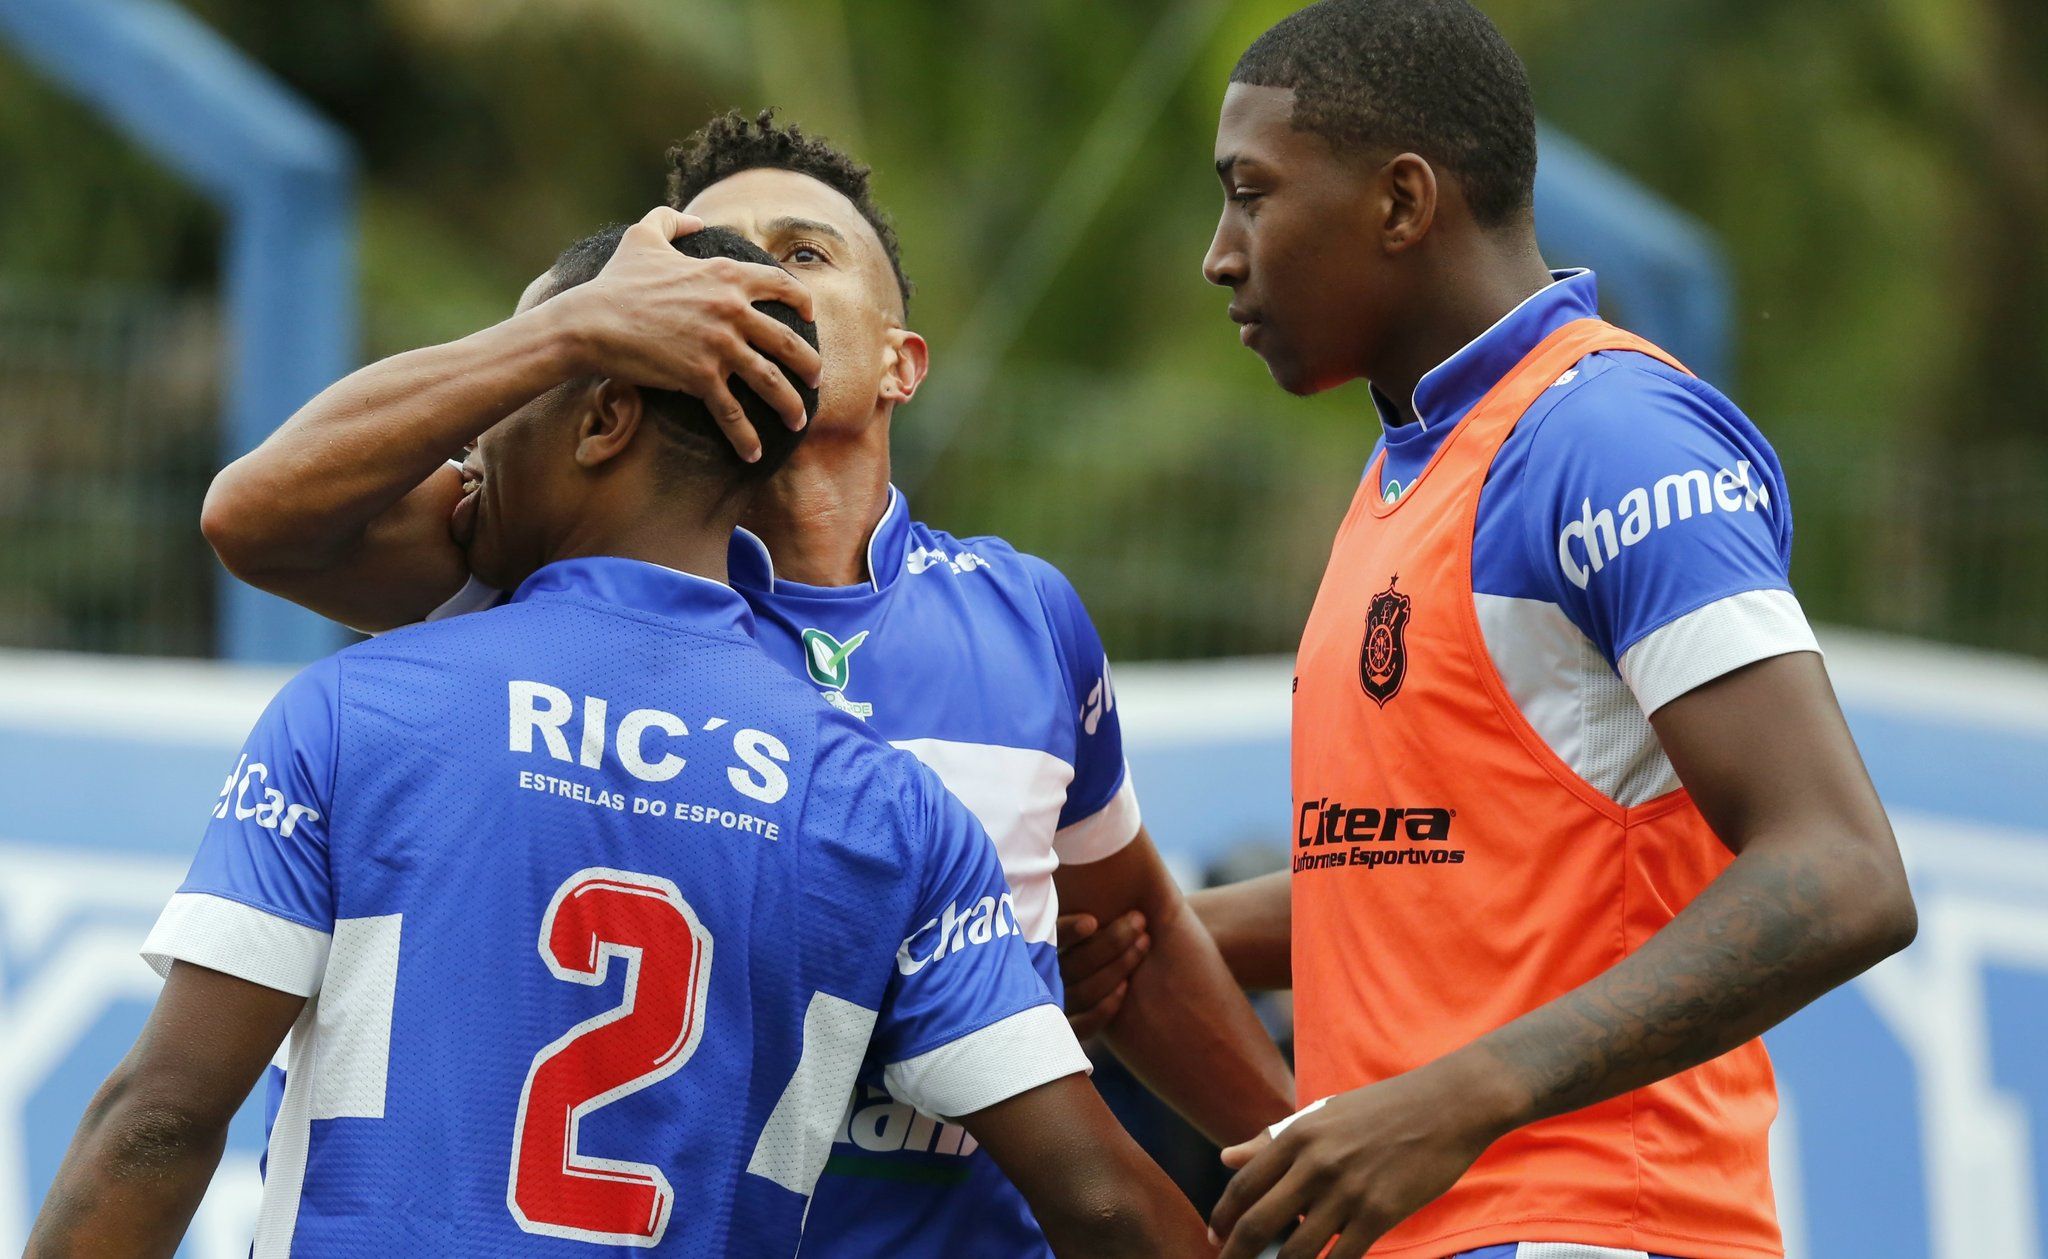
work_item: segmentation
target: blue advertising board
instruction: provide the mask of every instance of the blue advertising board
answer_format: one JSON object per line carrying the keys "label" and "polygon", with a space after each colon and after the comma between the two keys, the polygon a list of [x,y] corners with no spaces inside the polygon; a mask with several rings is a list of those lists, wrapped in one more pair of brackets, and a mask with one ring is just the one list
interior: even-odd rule
{"label": "blue advertising board", "polygon": [[[1923,924],[1916,945],[1769,1034],[1785,1103],[1774,1136],[1774,1163],[1790,1255],[1815,1259],[2043,1259],[2041,1212],[2048,1199],[2048,748],[2048,666],[1836,633],[1823,635],[1837,687],[1905,849]],[[0,653],[0,996],[0,1249],[18,1249],[88,1098],[133,1040],[159,985],[136,948],[180,876],[248,727],[286,673],[226,665]],[[1245,846],[1275,845],[1287,831],[1288,662],[1129,666],[1117,675],[1132,764],[1151,830],[1185,879]],[[252,1105],[236,1120],[221,1170],[181,1254],[199,1259],[246,1255],[258,1198],[261,1121]]]}

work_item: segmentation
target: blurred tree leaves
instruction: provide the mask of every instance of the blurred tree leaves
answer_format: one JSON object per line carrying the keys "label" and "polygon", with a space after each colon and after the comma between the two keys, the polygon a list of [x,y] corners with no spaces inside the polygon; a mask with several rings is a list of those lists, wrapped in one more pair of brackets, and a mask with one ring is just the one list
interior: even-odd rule
{"label": "blurred tree leaves", "polygon": [[[1150,504],[1128,526],[1147,530],[1160,479],[1188,481],[1187,460],[1262,469],[1261,484],[1316,486],[1303,510],[1320,519],[1322,486],[1341,496],[1375,436],[1361,391],[1304,401],[1281,397],[1233,338],[1197,268],[1218,206],[1208,155],[1223,81],[1242,46],[1293,5],[1254,0],[1222,6],[1159,100],[1125,115],[1103,112],[1172,15],[1195,12],[1201,1],[796,0],[189,0],[194,10],[340,122],[362,148],[365,351],[375,355],[462,333],[501,316],[560,245],[602,221],[637,216],[662,193],[662,150],[720,108],[772,104],[874,163],[879,193],[898,220],[939,387],[901,417],[906,440],[961,422],[919,504],[959,529],[1001,526],[1071,565],[1092,560],[1049,519],[1077,483],[1060,460],[1086,460],[1091,497]],[[1860,5],[1788,5],[1759,0],[1497,0],[1487,6],[1526,58],[1546,117],[1718,231],[1736,268],[1741,370],[1732,390],[1805,478],[1833,478],[1802,512],[1802,551],[1825,558],[1820,612],[1867,621],[1893,592],[1844,576],[1965,546],[1955,521],[1929,511],[1887,531],[1860,524],[1896,496],[1967,483],[1987,459],[2026,468],[2044,446],[2033,374],[2048,352],[2048,12],[2040,0],[1876,0]],[[104,280],[190,293],[214,284],[218,224],[210,209],[0,52],[0,280]],[[1075,230],[961,416],[938,416],[949,374],[968,375],[962,335],[1004,302],[1003,265],[1042,219]],[[1060,177],[1098,126],[1130,128],[1096,211],[1060,200]],[[1965,624],[1974,594],[1940,572],[1912,585],[1910,629]],[[1286,522],[1246,546],[1273,551],[1300,528]],[[1285,646],[1284,632],[1259,630],[1248,645]]]}

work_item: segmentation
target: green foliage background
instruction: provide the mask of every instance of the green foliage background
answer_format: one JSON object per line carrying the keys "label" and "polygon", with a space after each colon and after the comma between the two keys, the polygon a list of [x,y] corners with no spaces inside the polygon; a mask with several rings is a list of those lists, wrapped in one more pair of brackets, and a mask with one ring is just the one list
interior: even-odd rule
{"label": "green foliage background", "polygon": [[[1124,657],[1289,649],[1336,516],[1376,432],[1361,386],[1304,402],[1282,396],[1236,340],[1197,268],[1218,204],[1209,156],[1215,110],[1231,61],[1289,3],[867,0],[189,0],[195,12],[337,120],[360,147],[364,356],[459,335],[499,318],[560,245],[602,221],[634,217],[661,195],[661,150],[720,107],[774,105],[873,162],[919,288],[912,319],[935,348],[934,389],[898,419],[917,509],[954,532],[997,531],[1067,567]],[[1740,368],[1729,388],[1786,456],[1801,521],[1798,584],[1821,618],[2048,653],[2048,443],[2034,377],[2048,350],[2048,7],[2035,0],[1873,0],[1853,7],[1740,0],[1497,0],[1487,6],[1528,61],[1544,116],[1713,228],[1737,268]],[[216,282],[219,221],[205,203],[0,49],[0,291],[32,311],[62,308],[82,291],[139,294],[204,320]],[[204,599],[140,609],[124,634],[82,619],[44,582],[47,614],[14,638],[149,650],[205,650]],[[183,459],[149,482],[163,532],[184,540],[148,566],[205,566],[192,524],[203,478]],[[101,538],[89,552],[30,568],[66,573],[146,562]],[[198,387],[177,396],[184,451],[209,405]],[[62,549],[71,530],[16,524],[37,548]],[[209,341],[172,337],[185,363]],[[2,445],[20,475],[30,450]]]}

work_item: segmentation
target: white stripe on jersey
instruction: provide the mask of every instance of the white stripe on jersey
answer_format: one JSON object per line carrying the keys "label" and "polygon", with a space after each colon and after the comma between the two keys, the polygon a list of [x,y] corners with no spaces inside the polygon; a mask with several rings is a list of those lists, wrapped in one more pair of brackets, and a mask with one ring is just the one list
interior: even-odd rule
{"label": "white stripe on jersey", "polygon": [[1757,660],[1798,651],[1820,652],[1819,645],[1795,596],[1790,591],[1763,589],[1734,595],[1677,618],[1645,635],[1622,655],[1618,666],[1645,712],[1653,712],[1675,698],[1719,676]]}
{"label": "white stripe on jersey", "polygon": [[1475,593],[1474,602],[1487,650],[1509,694],[1535,731],[1568,767],[1605,796],[1626,807],[1644,803],[1680,785],[1647,717],[1672,699],[1747,663],[1792,652],[1820,650],[1796,600],[1787,590],[1755,590],[1718,600],[1677,618],[1649,634],[1623,654],[1619,674],[1557,605],[1544,600]]}
{"label": "white stripe on jersey", "polygon": [[142,946],[142,957],[159,975],[167,978],[173,960],[182,960],[292,995],[309,996],[320,990],[329,961],[331,938],[327,933],[236,901],[210,894],[178,892],[171,897]]}
{"label": "white stripe on jersey", "polygon": [[1030,1007],[916,1057],[884,1067],[884,1084],[890,1095],[940,1119],[953,1119],[975,1112],[1054,1080],[1093,1069],[1059,1006],[1049,1003]]}
{"label": "white stripe on jersey", "polygon": [[878,1018],[878,1012],[823,992],[814,993],[805,1013],[801,1054],[796,1069],[765,1124],[746,1168],[749,1174],[761,1176],[793,1192],[810,1197],[828,1159],[835,1129],[844,1114]]}
{"label": "white stripe on jersey", "polygon": [[893,744],[913,754],[937,775],[944,786],[972,812],[994,842],[1004,871],[1015,896],[1016,916],[1027,943],[1053,943],[1056,937],[1057,897],[1051,877],[1059,863],[1052,841],[1074,768],[1049,753],[1037,750],[935,739],[910,739]]}
{"label": "white stripe on jersey", "polygon": [[1126,847],[1137,836],[1142,820],[1129,769],[1126,763],[1123,779],[1111,800],[1095,813],[1061,828],[1052,838],[1052,846],[1060,862],[1079,865],[1104,860]]}

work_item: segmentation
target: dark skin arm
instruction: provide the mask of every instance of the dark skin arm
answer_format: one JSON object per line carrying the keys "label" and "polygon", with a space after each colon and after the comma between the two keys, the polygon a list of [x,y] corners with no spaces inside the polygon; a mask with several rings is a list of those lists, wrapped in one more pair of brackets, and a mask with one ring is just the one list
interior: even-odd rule
{"label": "dark skin arm", "polygon": [[759,300],[785,301],[809,317],[812,298],[800,282],[780,268],[684,257],[668,243],[702,224],[664,206],[629,230],[598,277],[458,341],[409,351],[362,368],[320,392],[258,447],[217,474],[202,509],[201,529],[225,566],[244,581],[356,628],[375,631],[418,621],[462,587],[468,575],[463,555],[448,533],[448,518],[460,494],[460,476],[445,462],[485,430],[564,380],[598,376],[699,396],[744,457],[758,457],[759,441],[727,384],[738,375],[798,428],[804,421],[801,401],[770,356],[814,380],[821,366],[817,351],[750,304]]}
{"label": "dark skin arm", "polygon": [[[1291,989],[1291,878],[1287,871],[1278,872],[1187,894],[1184,902],[1209,933],[1237,985],[1250,992]],[[1069,1017],[1077,1036],[1088,1038],[1111,1024],[1122,1008],[1131,977],[1150,949],[1148,925],[1141,912],[1130,910],[1104,924],[1092,914],[1063,914],[1059,919],[1059,955]]]}
{"label": "dark skin arm", "polygon": [[106,1259],[173,1255],[221,1157],[228,1125],[303,1008],[307,999],[177,961],[137,1042],[91,1101],[42,1207],[26,1250],[27,1259],[65,1259],[75,1255]]}
{"label": "dark skin arm", "polygon": [[1748,665],[1674,700],[1650,717],[1664,750],[1706,819],[1737,857],[1697,898],[1638,950],[1599,977],[1444,1057],[1397,1077],[1334,1097],[1274,1138],[1263,1136],[1224,1154],[1238,1173],[1212,1217],[1227,1259],[1248,1259],[1299,1217],[1307,1218],[1280,1252],[1283,1259],[1314,1257],[1336,1236],[1332,1259],[1354,1259],[1386,1231],[1449,1188],[1489,1144],[1513,1129],[1620,1095],[1727,1053],[1912,941],[1917,918],[1894,837],[1847,729],[1818,655],[1798,652]]}
{"label": "dark skin arm", "polygon": [[1112,1116],[1087,1078],[1077,1073],[1041,1086],[959,1119],[1023,1195],[1058,1259],[1150,1259],[1213,1254],[1202,1220],[1171,1180],[1148,1158]]}
{"label": "dark skin arm", "polygon": [[1238,984],[1250,991],[1291,989],[1291,875],[1284,870],[1252,879],[1196,892],[1188,896],[1188,904],[1209,930]]}
{"label": "dark skin arm", "polygon": [[1130,950],[1144,959],[1119,985],[1121,1012],[1100,1031],[1105,1041],[1143,1083],[1213,1141],[1223,1145],[1245,1140],[1293,1110],[1293,1080],[1274,1043],[1244,998],[1200,920],[1192,914],[1147,832],[1142,829],[1130,843],[1103,861],[1060,867],[1054,877],[1062,907],[1098,921],[1116,921],[1135,911],[1145,928]]}

